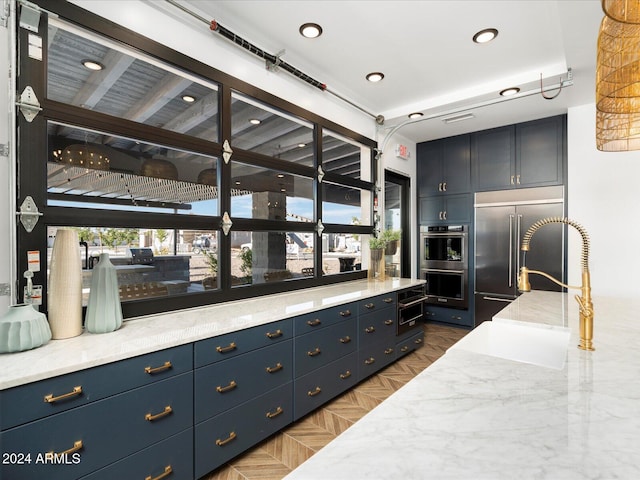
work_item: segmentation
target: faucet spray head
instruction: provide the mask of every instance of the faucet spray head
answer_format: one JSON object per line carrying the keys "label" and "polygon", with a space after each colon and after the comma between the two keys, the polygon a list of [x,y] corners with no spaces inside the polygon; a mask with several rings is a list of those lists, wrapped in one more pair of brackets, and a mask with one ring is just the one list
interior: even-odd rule
{"label": "faucet spray head", "polygon": [[529,270],[526,266],[522,266],[518,278],[518,290],[522,292],[531,292],[531,285],[529,281]]}

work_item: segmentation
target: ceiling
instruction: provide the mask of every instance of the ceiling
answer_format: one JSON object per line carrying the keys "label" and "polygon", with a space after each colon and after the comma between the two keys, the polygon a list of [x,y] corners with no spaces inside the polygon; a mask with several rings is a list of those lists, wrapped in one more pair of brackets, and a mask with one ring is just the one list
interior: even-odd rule
{"label": "ceiling", "polygon": [[[599,25],[603,15],[599,0],[579,0],[419,1],[354,0],[346,1],[312,0],[187,0],[179,2],[205,18],[215,19],[218,23],[267,52],[274,55],[284,50],[282,60],[328,86],[327,95],[337,94],[370,114],[372,118],[383,115],[382,135],[407,120],[410,112],[424,112],[423,120],[403,126],[397,131],[408,139],[418,142],[564,113],[568,107],[594,102],[596,47]],[[556,98],[548,100],[539,95],[521,95],[540,88],[540,75],[546,87],[569,81],[567,70],[571,70],[573,84],[564,88]],[[492,43],[481,45],[472,42],[473,35],[483,28],[497,28],[500,34]],[[306,21],[322,25],[323,34],[317,39],[302,38],[297,29]],[[521,87],[521,94],[507,101],[485,106],[476,106],[500,98],[497,92],[508,87]],[[472,119],[446,124],[443,117],[470,111],[475,115]],[[385,78],[379,83],[366,82],[365,75],[374,71],[384,72]],[[545,95],[552,96],[556,91],[548,91]],[[290,75],[280,69],[280,75]]]}

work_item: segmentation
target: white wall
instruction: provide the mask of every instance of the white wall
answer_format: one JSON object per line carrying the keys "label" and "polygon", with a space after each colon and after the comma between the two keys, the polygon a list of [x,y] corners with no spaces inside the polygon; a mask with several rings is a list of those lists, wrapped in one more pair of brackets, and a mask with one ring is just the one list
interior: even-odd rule
{"label": "white wall", "polygon": [[[595,147],[595,103],[569,109],[568,115],[568,216],[585,227],[591,239],[590,267],[593,295],[632,297],[640,297],[640,284],[637,279],[640,268],[640,252],[638,246],[640,239],[640,151],[628,152],[600,152]],[[580,237],[575,230],[569,234],[568,274],[570,285],[580,285],[580,252],[581,246]]]}

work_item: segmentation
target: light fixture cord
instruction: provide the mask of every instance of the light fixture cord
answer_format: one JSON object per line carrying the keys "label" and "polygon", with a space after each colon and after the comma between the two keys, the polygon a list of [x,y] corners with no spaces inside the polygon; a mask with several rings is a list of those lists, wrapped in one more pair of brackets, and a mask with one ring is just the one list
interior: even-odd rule
{"label": "light fixture cord", "polygon": [[554,99],[561,93],[563,86],[562,78],[560,78],[560,82],[559,84],[560,86],[556,94],[552,96],[549,96],[545,95],[543,84],[542,73],[540,75],[540,92],[543,98],[547,100],[551,100]]}

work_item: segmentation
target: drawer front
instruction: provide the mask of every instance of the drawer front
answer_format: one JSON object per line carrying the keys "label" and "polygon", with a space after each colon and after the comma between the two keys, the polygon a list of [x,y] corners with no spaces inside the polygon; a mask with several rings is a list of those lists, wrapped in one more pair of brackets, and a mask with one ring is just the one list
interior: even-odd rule
{"label": "drawer front", "polygon": [[174,480],[193,480],[193,429],[189,429],[167,439],[86,476],[82,477],[82,480],[146,479],[157,480],[161,479]]}
{"label": "drawer front", "polygon": [[393,306],[395,309],[396,303],[396,292],[390,292],[390,293],[370,298],[359,302],[358,305],[358,311],[360,315]]}
{"label": "drawer front", "polygon": [[[193,374],[190,372],[161,381],[18,427],[0,433],[0,443],[5,452],[19,452],[30,453],[33,461],[28,465],[1,465],[1,478],[16,480],[42,478],[68,480],[77,478],[110,464],[155,443],[191,427],[193,420]],[[58,456],[59,464],[44,463],[44,455],[48,452],[67,453]],[[167,407],[171,407],[171,413],[165,414]]]}
{"label": "drawer front", "polygon": [[290,318],[283,320],[226,334],[200,341],[195,343],[195,349],[194,356],[196,368],[233,357],[260,348],[278,343],[286,340],[292,338],[293,334],[292,322]]}
{"label": "drawer front", "polygon": [[417,349],[422,347],[424,344],[424,334],[421,328],[417,333],[402,341],[396,344],[396,358],[400,358],[405,355]]}
{"label": "drawer front", "polygon": [[396,333],[397,311],[393,307],[377,310],[365,315],[361,315],[358,320],[358,329],[359,349],[379,342],[385,339],[390,339],[395,337]]}
{"label": "drawer front", "polygon": [[296,336],[319,330],[321,329],[357,316],[357,303],[354,302],[322,310],[312,313],[299,316],[294,319],[294,330]]}
{"label": "drawer front", "polygon": [[293,418],[292,405],[292,382],[220,415],[210,419],[195,426],[195,478],[199,478],[291,423]]}
{"label": "drawer front", "polygon": [[17,387],[0,392],[0,426],[2,430],[54,414],[164,379],[193,370],[192,345],[188,344],[101,366]]}
{"label": "drawer front", "polygon": [[220,362],[197,369],[195,373],[195,422],[200,422],[232,408],[289,382],[293,379],[293,355],[292,339],[271,346],[260,349]]}
{"label": "drawer front", "polygon": [[396,358],[395,339],[391,339],[374,345],[369,346],[358,351],[358,377],[360,381],[393,362]]}
{"label": "drawer front", "polygon": [[319,331],[300,336],[295,338],[294,350],[295,376],[297,378],[325,365],[343,356],[356,351],[357,347],[357,339],[356,318],[353,317],[341,323],[336,324]]}
{"label": "drawer front", "polygon": [[357,376],[357,351],[353,353],[329,364],[305,376],[298,378],[294,381],[294,420],[298,419],[330,400],[339,394],[355,385],[358,381]]}

